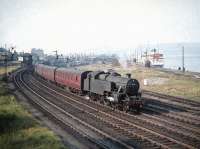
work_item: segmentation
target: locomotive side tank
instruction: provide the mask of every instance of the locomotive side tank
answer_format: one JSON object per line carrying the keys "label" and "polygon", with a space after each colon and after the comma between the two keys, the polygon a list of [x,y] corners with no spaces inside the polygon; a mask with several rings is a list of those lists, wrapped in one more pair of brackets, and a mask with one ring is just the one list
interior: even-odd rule
{"label": "locomotive side tank", "polygon": [[111,92],[113,87],[113,83],[103,80],[98,79],[98,76],[102,74],[106,74],[102,71],[97,71],[93,72],[90,72],[87,76],[87,77],[84,81],[84,89],[85,91],[89,91],[91,95],[92,93],[96,94],[101,95],[103,96],[105,93],[106,92]]}

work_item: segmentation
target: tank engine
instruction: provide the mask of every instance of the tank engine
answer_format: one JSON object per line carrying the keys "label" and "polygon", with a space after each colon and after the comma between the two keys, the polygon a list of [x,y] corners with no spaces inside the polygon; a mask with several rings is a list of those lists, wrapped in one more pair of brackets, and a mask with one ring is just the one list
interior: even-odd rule
{"label": "tank engine", "polygon": [[104,104],[108,104],[115,108],[117,108],[121,110],[127,111],[135,109],[138,111],[141,109],[143,104],[141,98],[141,94],[139,91],[139,82],[135,79],[130,78],[130,75],[128,78],[124,77],[121,77],[121,75],[117,73],[106,73],[102,71],[95,71],[97,72],[92,72],[88,73],[87,77],[84,81],[84,90],[88,92],[91,98],[95,100],[100,100],[100,102]]}

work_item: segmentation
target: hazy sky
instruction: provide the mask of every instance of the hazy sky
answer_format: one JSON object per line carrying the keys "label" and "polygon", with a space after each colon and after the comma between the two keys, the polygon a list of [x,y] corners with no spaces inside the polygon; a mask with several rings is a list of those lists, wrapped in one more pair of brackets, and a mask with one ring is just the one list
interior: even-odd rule
{"label": "hazy sky", "polygon": [[61,52],[66,53],[66,49],[71,50],[85,49],[116,48],[131,48],[137,46],[138,44],[157,43],[180,42],[200,42],[200,0],[0,0],[0,45],[7,43],[15,45],[19,48],[25,48],[38,47],[48,49],[62,49]]}

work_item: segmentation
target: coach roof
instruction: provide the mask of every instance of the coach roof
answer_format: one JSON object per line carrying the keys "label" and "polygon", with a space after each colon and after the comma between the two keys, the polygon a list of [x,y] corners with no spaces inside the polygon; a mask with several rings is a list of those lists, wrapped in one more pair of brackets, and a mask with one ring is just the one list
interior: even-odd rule
{"label": "coach roof", "polygon": [[81,74],[85,72],[85,71],[80,70],[72,68],[57,68],[56,72],[57,71],[68,72],[75,74]]}
{"label": "coach roof", "polygon": [[41,64],[37,64],[36,66],[38,67],[50,69],[56,69],[58,67],[52,66]]}

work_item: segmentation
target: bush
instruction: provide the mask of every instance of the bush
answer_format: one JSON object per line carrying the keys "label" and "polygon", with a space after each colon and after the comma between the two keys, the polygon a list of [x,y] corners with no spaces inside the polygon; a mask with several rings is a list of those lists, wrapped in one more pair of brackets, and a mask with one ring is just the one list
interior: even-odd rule
{"label": "bush", "polygon": [[116,58],[112,60],[112,66],[120,66],[119,60]]}

